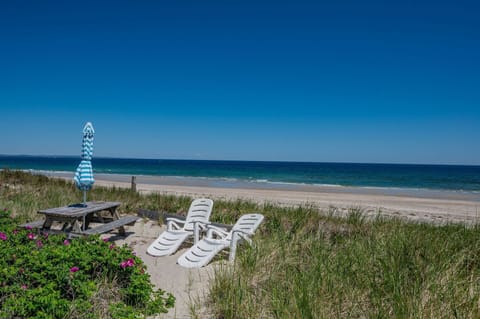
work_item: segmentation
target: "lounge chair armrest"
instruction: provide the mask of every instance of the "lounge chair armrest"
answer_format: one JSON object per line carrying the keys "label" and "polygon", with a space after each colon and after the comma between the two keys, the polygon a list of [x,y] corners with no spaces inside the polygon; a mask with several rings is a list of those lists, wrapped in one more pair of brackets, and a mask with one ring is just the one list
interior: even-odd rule
{"label": "lounge chair armrest", "polygon": [[179,223],[180,223],[184,224],[186,221],[185,219],[181,219],[173,217],[170,217],[166,218],[166,220],[167,222],[172,221]]}
{"label": "lounge chair armrest", "polygon": [[207,223],[200,221],[195,221],[193,222],[194,240],[194,244],[195,244],[199,241],[200,237],[200,233],[205,230],[208,226],[208,223]]}
{"label": "lounge chair armrest", "polygon": [[222,238],[226,238],[229,234],[228,232],[223,229],[222,228],[211,225],[207,225],[207,235],[206,233],[207,238],[214,238],[214,235],[216,235]]}
{"label": "lounge chair armrest", "polygon": [[[240,230],[233,230],[232,233],[232,239],[238,241],[239,239],[243,239],[249,243],[251,246],[252,242],[252,241],[250,237],[248,237],[254,234],[251,232],[247,232]],[[235,236],[235,234],[238,234],[238,236]]]}
{"label": "lounge chair armrest", "polygon": [[199,229],[204,230],[205,230],[209,227],[210,223],[208,222],[198,221],[194,221],[193,223],[194,225],[198,225]]}
{"label": "lounge chair armrest", "polygon": [[168,218],[166,219],[167,223],[167,229],[170,230],[178,230],[182,228],[182,226],[180,226],[185,224],[185,220],[183,220],[175,218]]}

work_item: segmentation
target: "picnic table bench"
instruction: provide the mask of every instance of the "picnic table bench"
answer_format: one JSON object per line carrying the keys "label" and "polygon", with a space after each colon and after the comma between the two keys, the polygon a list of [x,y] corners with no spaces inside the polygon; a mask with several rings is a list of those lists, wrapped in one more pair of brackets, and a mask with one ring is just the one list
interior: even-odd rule
{"label": "picnic table bench", "polygon": [[[135,216],[130,216],[120,217],[116,209],[122,204],[119,202],[87,202],[84,204],[78,204],[42,210],[37,212],[44,215],[45,219],[21,225],[22,226],[29,226],[33,228],[39,228],[44,231],[51,232],[56,232],[58,231],[50,229],[55,222],[63,223],[61,230],[63,232],[69,232],[69,234],[74,236],[79,235],[88,235],[105,233],[114,229],[118,228],[121,235],[125,234],[124,226],[132,224],[141,217]],[[89,228],[90,223],[99,223],[100,225],[93,228]],[[107,211],[109,216],[105,217],[98,213]]]}

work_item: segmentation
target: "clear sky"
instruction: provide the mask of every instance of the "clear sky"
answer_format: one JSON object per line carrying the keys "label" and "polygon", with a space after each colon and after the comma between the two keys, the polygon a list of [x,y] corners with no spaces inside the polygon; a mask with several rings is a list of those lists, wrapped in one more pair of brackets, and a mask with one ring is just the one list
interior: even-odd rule
{"label": "clear sky", "polygon": [[59,155],[80,155],[81,131],[85,122],[91,121],[95,128],[95,156],[151,158],[269,160],[336,162],[480,164],[480,5],[478,1],[302,1],[224,1],[2,1],[0,5],[0,105],[1,115],[0,154]]}

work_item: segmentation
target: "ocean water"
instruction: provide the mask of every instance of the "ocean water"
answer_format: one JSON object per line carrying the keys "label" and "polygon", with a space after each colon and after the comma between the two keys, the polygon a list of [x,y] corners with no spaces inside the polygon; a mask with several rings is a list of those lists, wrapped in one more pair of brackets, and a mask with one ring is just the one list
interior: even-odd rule
{"label": "ocean water", "polygon": [[[141,159],[98,158],[94,157],[92,161],[94,174],[112,174],[187,177],[201,178],[257,183],[340,186],[373,188],[397,188],[443,190],[469,192],[480,192],[480,166],[442,165],[378,164],[336,163],[282,162],[198,160]],[[5,168],[41,171],[74,172],[80,161],[79,157],[10,156],[0,155],[0,170]]]}

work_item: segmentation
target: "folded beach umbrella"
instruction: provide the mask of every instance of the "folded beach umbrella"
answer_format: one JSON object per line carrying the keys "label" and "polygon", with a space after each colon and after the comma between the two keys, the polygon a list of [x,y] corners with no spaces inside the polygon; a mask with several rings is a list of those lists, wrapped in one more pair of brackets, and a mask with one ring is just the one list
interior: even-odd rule
{"label": "folded beach umbrella", "polygon": [[93,173],[92,168],[91,161],[93,153],[93,144],[94,130],[92,124],[89,122],[87,122],[83,130],[82,151],[81,162],[78,167],[75,174],[74,179],[76,185],[79,189],[83,191],[83,204],[86,205],[86,192],[91,189],[94,183]]}

